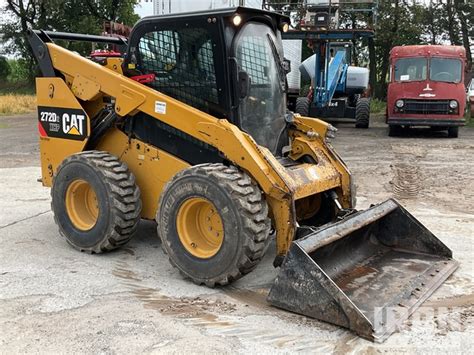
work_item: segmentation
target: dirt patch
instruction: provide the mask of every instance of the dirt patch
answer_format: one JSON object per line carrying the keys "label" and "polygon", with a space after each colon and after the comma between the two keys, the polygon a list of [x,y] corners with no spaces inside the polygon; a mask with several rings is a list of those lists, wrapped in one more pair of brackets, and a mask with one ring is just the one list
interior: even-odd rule
{"label": "dirt patch", "polygon": [[0,135],[2,139],[0,141],[0,168],[35,166],[40,166],[39,147],[39,137],[37,129],[37,117],[35,113],[30,113],[25,115],[7,116],[0,116]]}
{"label": "dirt patch", "polygon": [[439,307],[461,307],[474,306],[474,294],[468,294],[464,295],[459,295],[451,297],[439,299],[437,300],[429,300],[424,303],[424,306]]}
{"label": "dirt patch", "polygon": [[340,125],[333,145],[352,171],[358,190],[359,208],[365,208],[369,205],[392,197],[397,198],[408,207],[422,204],[442,208],[446,211],[469,213],[474,202],[474,149],[474,129],[467,127],[461,128],[459,139],[448,139],[445,132],[435,132],[428,129],[410,129],[400,137],[388,137],[388,132],[381,116],[374,118],[370,130],[356,130],[348,124]]}
{"label": "dirt patch", "polygon": [[246,306],[252,306],[264,310],[269,310],[272,308],[266,300],[269,290],[269,288],[249,289],[238,289],[231,287],[227,287],[229,288],[224,289],[225,294],[231,298]]}
{"label": "dirt patch", "polygon": [[419,166],[414,164],[406,163],[398,163],[391,166],[394,171],[393,173],[394,177],[391,183],[393,190],[394,196],[399,199],[409,199],[416,198],[419,194],[422,189],[422,178]]}
{"label": "dirt patch", "polygon": [[197,297],[184,297],[174,298],[163,295],[156,289],[144,286],[141,279],[138,274],[131,270],[126,262],[120,261],[112,272],[112,274],[122,280],[122,282],[130,291],[133,295],[141,301],[146,309],[158,310],[161,314],[178,318],[198,318],[209,322],[218,321],[218,314],[226,314],[234,312],[237,309],[235,304],[209,298]]}

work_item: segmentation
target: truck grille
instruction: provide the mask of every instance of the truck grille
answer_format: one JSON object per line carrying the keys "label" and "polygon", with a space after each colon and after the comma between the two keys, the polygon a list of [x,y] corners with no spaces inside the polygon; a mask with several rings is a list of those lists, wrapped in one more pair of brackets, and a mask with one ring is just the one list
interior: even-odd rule
{"label": "truck grille", "polygon": [[403,109],[403,113],[412,114],[438,114],[442,115],[447,114],[452,114],[449,105],[449,100],[404,100],[405,104]]}

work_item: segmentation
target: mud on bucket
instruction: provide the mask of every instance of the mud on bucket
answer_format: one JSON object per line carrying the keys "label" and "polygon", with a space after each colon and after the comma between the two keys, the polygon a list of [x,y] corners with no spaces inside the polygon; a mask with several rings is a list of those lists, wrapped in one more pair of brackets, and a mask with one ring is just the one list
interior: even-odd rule
{"label": "mud on bucket", "polygon": [[338,222],[325,226],[293,243],[282,265],[279,273],[269,293],[268,300],[274,306],[348,328],[363,337],[378,342],[383,341],[441,285],[458,267],[458,263],[452,259],[452,252],[426,228],[394,200],[388,200],[367,210],[353,214]]}

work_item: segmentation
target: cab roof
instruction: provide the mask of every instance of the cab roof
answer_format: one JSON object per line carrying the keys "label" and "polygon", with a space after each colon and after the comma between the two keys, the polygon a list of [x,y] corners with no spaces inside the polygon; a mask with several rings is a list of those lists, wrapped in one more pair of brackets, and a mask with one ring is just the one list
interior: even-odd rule
{"label": "cab roof", "polygon": [[461,46],[441,45],[408,45],[406,46],[397,46],[393,48],[390,52],[390,58],[392,59],[396,58],[420,56],[425,57],[436,56],[455,57],[459,58],[466,59],[466,53],[465,48]]}
{"label": "cab roof", "polygon": [[190,18],[214,16],[219,17],[230,17],[236,14],[249,15],[264,15],[272,17],[278,20],[278,21],[282,20],[290,22],[290,19],[286,16],[278,13],[254,8],[242,7],[222,8],[221,9],[205,10],[189,12],[182,12],[169,14],[148,16],[143,18],[136,23],[135,26],[144,22],[149,22],[160,21],[161,19],[180,18],[178,19]]}

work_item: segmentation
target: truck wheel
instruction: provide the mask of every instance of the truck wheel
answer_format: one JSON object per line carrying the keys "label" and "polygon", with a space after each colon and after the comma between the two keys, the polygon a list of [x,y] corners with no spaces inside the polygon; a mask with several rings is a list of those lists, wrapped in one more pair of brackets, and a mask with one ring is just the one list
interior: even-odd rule
{"label": "truck wheel", "polygon": [[448,127],[438,126],[430,126],[430,130],[434,132],[448,130]]}
{"label": "truck wheel", "polygon": [[395,137],[400,136],[402,131],[402,127],[398,125],[389,125],[389,131],[388,135],[391,137]]}
{"label": "truck wheel", "polygon": [[178,173],[165,187],[160,199],[156,220],[158,233],[162,241],[162,245],[171,262],[186,277],[198,284],[204,284],[210,287],[227,284],[238,279],[253,270],[263,257],[268,246],[271,225],[268,215],[268,206],[257,185],[253,183],[249,176],[232,166],[228,167],[222,164],[203,164],[186,169]]}
{"label": "truck wheel", "polygon": [[310,100],[306,97],[298,97],[296,100],[295,112],[301,115],[302,116],[309,116],[310,104]]}
{"label": "truck wheel", "polygon": [[61,235],[66,238],[67,242],[78,250],[90,253],[102,253],[119,247],[127,243],[132,237],[137,228],[140,218],[141,206],[140,191],[136,184],[134,175],[129,171],[127,166],[116,157],[102,151],[85,151],[66,158],[58,168],[51,190],[52,200],[52,210]]}
{"label": "truck wheel", "polygon": [[370,109],[370,100],[367,98],[360,98],[357,100],[356,107],[356,112],[355,117],[356,121],[355,126],[357,128],[361,128],[366,129],[369,127]]}
{"label": "truck wheel", "polygon": [[451,138],[458,138],[459,132],[459,127],[455,126],[456,127],[449,127],[448,130],[448,137]]}

